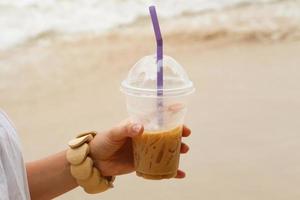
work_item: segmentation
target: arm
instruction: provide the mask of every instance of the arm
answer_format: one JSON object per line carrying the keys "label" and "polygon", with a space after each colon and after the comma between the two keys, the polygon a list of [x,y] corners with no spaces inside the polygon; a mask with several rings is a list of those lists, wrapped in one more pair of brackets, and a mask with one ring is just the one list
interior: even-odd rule
{"label": "arm", "polygon": [[70,166],[66,159],[66,151],[62,151],[62,152],[52,155],[41,160],[36,161],[28,163],[26,165],[27,174],[30,192],[31,198],[33,200],[37,199],[42,200],[51,199],[73,189],[78,186],[75,180],[70,173]]}
{"label": "arm", "polygon": [[[134,128],[136,124],[132,124],[127,121],[123,121],[125,122],[111,129],[98,134],[90,143],[90,155],[96,162],[94,163],[97,168],[100,169],[101,173],[106,176],[112,176],[129,173],[133,171],[132,149],[131,150],[130,138],[136,135],[141,134],[143,130],[140,124],[138,129]],[[70,172],[70,166],[66,158],[66,151],[63,151],[40,160],[29,163],[26,166],[28,181],[31,199],[46,200],[51,199],[69,191],[78,186],[77,182],[72,176]]]}
{"label": "arm", "polygon": [[[127,121],[107,131],[102,132],[96,135],[94,139],[90,143],[90,156],[94,159],[94,164],[101,172],[105,176],[113,176],[130,173],[134,171],[132,152],[131,138],[143,133],[143,127],[138,124],[133,124]],[[40,160],[29,163],[26,166],[30,193],[32,200],[38,199],[39,200],[46,200],[51,199],[69,191],[78,186],[77,182],[72,176],[70,172],[70,166],[66,158],[66,151],[58,153]],[[187,127],[183,128],[182,136],[185,137],[189,136],[191,132]],[[182,142],[181,147],[181,153],[186,153],[188,150],[188,146]],[[183,171],[179,170],[176,178],[183,178],[185,175]]]}

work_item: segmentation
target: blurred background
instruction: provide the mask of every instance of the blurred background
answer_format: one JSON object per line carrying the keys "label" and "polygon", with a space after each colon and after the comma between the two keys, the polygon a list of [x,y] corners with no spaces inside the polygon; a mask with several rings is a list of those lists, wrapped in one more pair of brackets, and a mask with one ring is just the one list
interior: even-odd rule
{"label": "blurred background", "polygon": [[165,44],[165,53],[173,57],[182,64],[193,81],[197,90],[192,98],[186,121],[193,131],[193,135],[185,140],[191,147],[190,153],[181,157],[181,168],[187,171],[187,177],[183,180],[149,181],[137,177],[133,174],[118,177],[114,189],[99,195],[89,196],[78,188],[58,198],[59,200],[106,199],[180,200],[184,199],[229,200],[267,200],[300,199],[300,156],[300,126],[300,0],[191,0],[187,1],[175,0],[154,1],[146,0],[42,0],[0,0],[0,107],[8,113],[18,130],[21,140],[25,160],[30,161],[52,154],[67,148],[66,144],[76,133],[87,130],[105,130],[127,117],[124,98],[119,90],[120,84],[133,64],[141,57],[155,53],[155,42],[151,22],[148,16],[148,5],[156,4]]}

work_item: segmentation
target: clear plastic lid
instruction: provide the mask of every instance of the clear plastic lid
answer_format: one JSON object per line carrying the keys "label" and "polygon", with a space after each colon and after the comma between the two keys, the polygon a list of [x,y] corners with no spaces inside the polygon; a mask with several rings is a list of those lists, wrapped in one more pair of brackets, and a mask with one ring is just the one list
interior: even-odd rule
{"label": "clear plastic lid", "polygon": [[[156,55],[149,55],[151,56],[146,56],[139,60],[132,68],[129,72],[127,78],[122,82],[121,89],[123,92],[129,95],[148,96],[153,97],[157,97],[157,70]],[[193,83],[189,78],[185,71],[179,63],[175,61],[172,57],[164,55],[163,60],[163,89],[161,89],[164,96],[173,96],[186,95],[192,93],[194,90]]]}

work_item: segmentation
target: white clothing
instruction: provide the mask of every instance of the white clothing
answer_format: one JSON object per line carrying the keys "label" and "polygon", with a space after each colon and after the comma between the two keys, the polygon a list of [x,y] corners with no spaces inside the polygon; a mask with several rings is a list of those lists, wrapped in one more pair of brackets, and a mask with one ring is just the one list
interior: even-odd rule
{"label": "white clothing", "polygon": [[0,110],[0,200],[30,200],[30,196],[29,191],[25,166],[22,155],[18,136],[16,130],[11,122],[8,118],[6,114]]}

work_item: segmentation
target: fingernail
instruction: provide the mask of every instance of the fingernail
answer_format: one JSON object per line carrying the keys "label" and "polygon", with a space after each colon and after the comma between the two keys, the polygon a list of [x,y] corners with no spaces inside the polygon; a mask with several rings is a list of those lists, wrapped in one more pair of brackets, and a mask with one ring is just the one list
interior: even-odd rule
{"label": "fingernail", "polygon": [[137,134],[141,131],[142,127],[142,125],[138,124],[134,124],[132,127],[133,132],[136,134]]}

